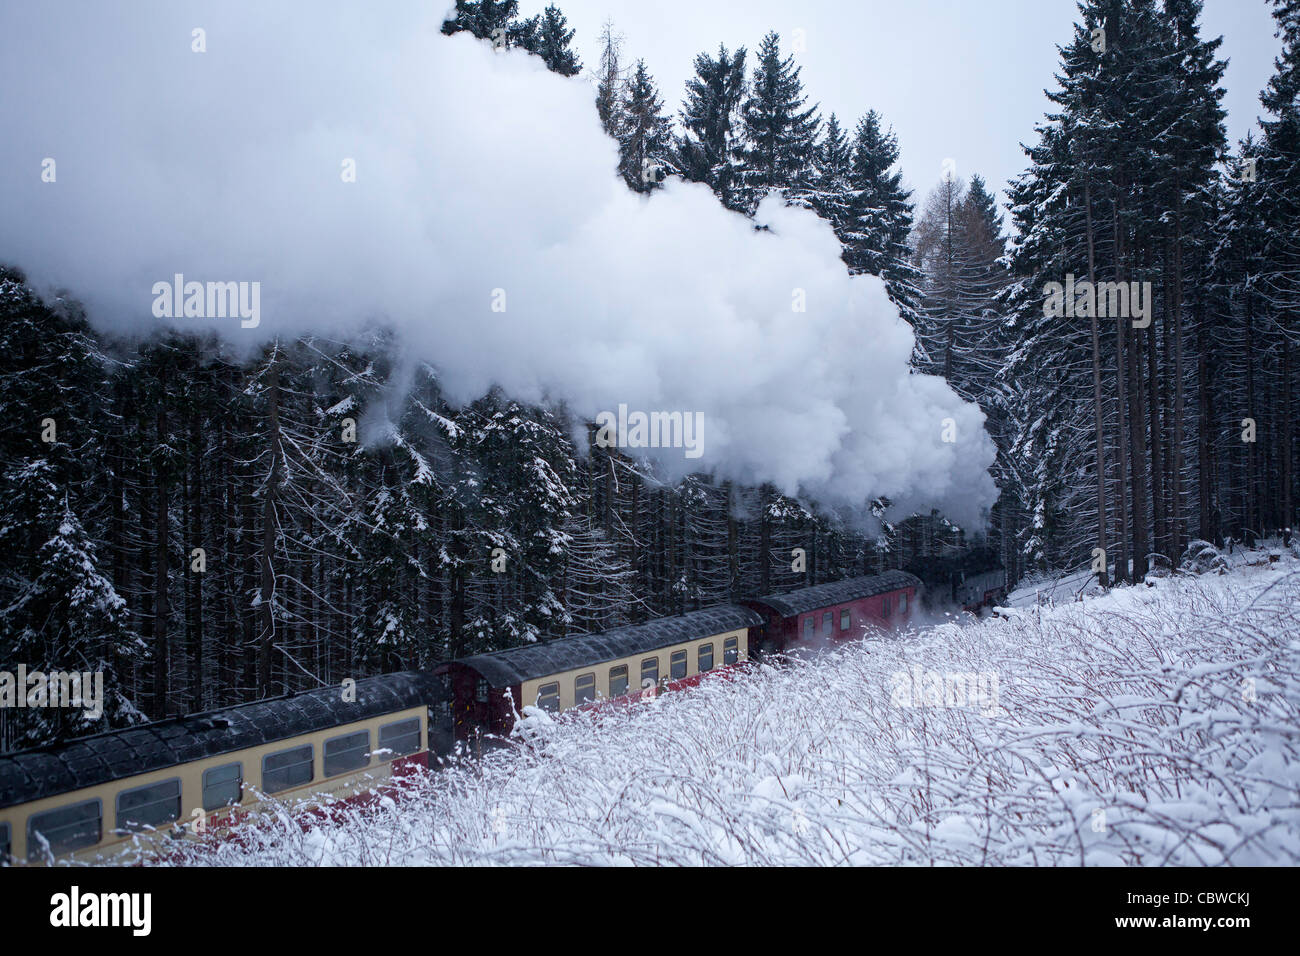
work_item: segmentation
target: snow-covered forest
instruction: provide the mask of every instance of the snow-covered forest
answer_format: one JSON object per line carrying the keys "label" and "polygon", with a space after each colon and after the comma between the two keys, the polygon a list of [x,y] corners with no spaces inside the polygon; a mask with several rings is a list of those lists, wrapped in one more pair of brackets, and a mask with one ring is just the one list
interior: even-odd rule
{"label": "snow-covered forest", "polygon": [[[900,566],[957,546],[988,545],[1012,579],[1095,567],[1099,584],[1135,581],[1179,563],[1192,540],[1253,542],[1296,523],[1300,329],[1300,0],[1273,0],[1280,54],[1261,100],[1263,136],[1227,142],[1218,40],[1201,32],[1199,0],[1084,0],[1073,36],[1063,36],[1056,83],[1003,219],[996,183],[948,176],[919,196],[908,188],[890,121],[864,102],[857,117],[825,115],[776,31],[751,50],[705,35],[680,102],[610,24],[598,63],[581,63],[561,9],[525,16],[516,0],[458,0],[438,42],[525,51],[583,94],[617,152],[626,189],[653,208],[677,182],[703,184],[734,217],[758,217],[775,196],[831,225],[846,275],[875,276],[915,336],[910,377],[937,376],[985,415],[998,497],[980,524],[897,502],[881,489],[848,507],[785,486],[705,471],[683,475],[593,440],[594,424],[567,404],[492,386],[463,402],[434,354],[412,364],[403,331],[371,315],[356,335],[325,328],[248,344],[179,327],[109,330],[77,296],[30,280],[21,247],[0,249],[0,658],[45,670],[104,671],[109,697],[100,723],[57,709],[0,713],[0,750],[400,669],[420,669],[469,653],[603,629],[735,599]],[[611,727],[542,727],[504,804],[508,836],[469,834],[461,817],[414,816],[432,859],[518,860],[550,845],[553,860],[635,857],[643,838],[620,824],[596,839],[573,820],[610,812],[609,788],[633,787],[644,825],[677,828],[682,862],[764,861],[744,832],[777,828],[791,839],[762,844],[772,861],[1026,861],[1028,831],[1054,833],[1097,806],[1114,807],[1112,825],[1089,847],[1050,842],[1053,863],[1082,852],[1129,860],[1295,862],[1294,821],[1278,821],[1264,852],[1255,817],[1238,821],[1232,800],[1257,786],[1252,754],[1232,750],[1256,723],[1185,727],[1175,715],[1190,694],[1220,695],[1275,668],[1294,679],[1295,586],[1244,570],[1231,587],[1168,583],[1092,606],[937,632],[916,647],[874,645],[705,693]],[[962,710],[880,714],[853,689],[916,660],[1004,668],[1010,648],[1030,655],[1003,688],[1017,703],[986,726]],[[720,842],[706,805],[712,792],[655,777],[663,739],[698,753],[678,755],[757,801]],[[1045,285],[1077,281],[1149,284],[1146,324],[1091,308],[1048,314]],[[874,730],[856,750],[805,751],[798,734],[851,697]],[[603,751],[578,746],[592,732],[638,757],[641,777],[596,779]],[[709,735],[744,731],[756,748],[747,768],[711,763]],[[351,859],[382,852],[357,832],[293,850]],[[1188,764],[1204,757],[1220,774],[1202,795],[1172,806]],[[1101,740],[1168,755],[1143,782]],[[1184,677],[1155,675],[1167,660],[1203,664],[1222,652],[1235,663]],[[902,753],[932,755],[933,779],[898,778]],[[484,794],[455,772],[435,786],[468,806]],[[1151,818],[1174,815],[1179,845],[1145,838]],[[1068,658],[1077,694],[1037,692]],[[524,813],[524,803],[580,794],[585,804]],[[768,741],[772,700],[798,718]],[[975,752],[994,760],[977,787],[965,782]],[[1251,720],[1294,725],[1294,687],[1275,715]],[[962,811],[976,829],[926,824]],[[1022,815],[993,830],[988,806]],[[1151,639],[1135,649],[1118,641],[1134,627]],[[667,721],[643,740],[635,721]],[[782,829],[797,809],[810,830]]]}

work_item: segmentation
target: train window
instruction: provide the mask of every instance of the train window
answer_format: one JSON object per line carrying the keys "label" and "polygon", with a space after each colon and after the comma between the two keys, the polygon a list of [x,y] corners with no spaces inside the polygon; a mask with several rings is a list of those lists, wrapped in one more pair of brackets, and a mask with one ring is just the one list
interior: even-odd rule
{"label": "train window", "polygon": [[328,739],[323,743],[323,776],[328,777],[334,776],[367,766],[370,760],[370,735],[368,730],[363,730]]}
{"label": "train window", "polygon": [[686,650],[673,651],[670,657],[670,679],[675,680],[686,678],[688,667]]}
{"label": "train window", "polygon": [[738,659],[738,638],[727,638],[724,643],[724,665],[735,664]]}
{"label": "train window", "polygon": [[900,614],[904,614],[907,612],[908,602],[908,597],[906,592],[902,592],[899,597],[899,610]]}
{"label": "train window", "polygon": [[847,631],[850,627],[851,618],[849,609],[842,609],[840,613],[840,631]]}
{"label": "train window", "polygon": [[713,666],[714,648],[712,643],[707,643],[699,646],[697,657],[697,670],[702,673],[711,670]]}
{"label": "train window", "polygon": [[575,679],[575,703],[580,704],[595,699],[595,673],[580,675]]}
{"label": "train window", "polygon": [[486,679],[479,678],[476,682],[476,690],[475,694],[477,702],[484,703],[488,702],[489,696],[489,685]]}
{"label": "train window", "polygon": [[118,831],[140,830],[148,827],[156,827],[179,819],[181,806],[181,784],[179,778],[171,778],[162,782],[121,791],[116,798],[116,822]]}
{"label": "train window", "polygon": [[829,635],[832,630],[832,613],[828,611],[823,613],[822,620],[822,633],[825,635]]}
{"label": "train window", "polygon": [[28,861],[36,861],[44,857],[47,844],[49,854],[56,856],[100,843],[102,836],[102,803],[98,798],[30,816],[27,826]]}
{"label": "train window", "polygon": [[659,672],[659,661],[657,657],[644,659],[641,663],[641,684],[642,688],[652,687],[657,684]]}
{"label": "train window", "polygon": [[814,615],[808,615],[804,620],[804,629],[806,638],[812,638],[814,634],[815,624]]}
{"label": "train window", "polygon": [[266,755],[262,761],[262,776],[263,790],[267,793],[274,793],[311,782],[314,775],[313,766],[314,746],[309,744]]}
{"label": "train window", "polygon": [[540,686],[538,693],[537,706],[551,712],[558,712],[560,708],[560,691],[558,682],[553,682]]}
{"label": "train window", "polygon": [[420,725],[418,716],[380,726],[378,733],[378,750],[382,752],[376,755],[383,760],[389,760],[418,751],[420,747]]}
{"label": "train window", "polygon": [[626,665],[609,668],[609,692],[611,697],[625,696],[628,690],[628,669]]}
{"label": "train window", "polygon": [[7,862],[9,858],[11,847],[11,836],[10,825],[7,823],[0,823],[0,864]]}
{"label": "train window", "polygon": [[203,810],[208,811],[217,810],[230,805],[240,803],[242,799],[242,765],[236,762],[205,770],[202,776],[202,792]]}

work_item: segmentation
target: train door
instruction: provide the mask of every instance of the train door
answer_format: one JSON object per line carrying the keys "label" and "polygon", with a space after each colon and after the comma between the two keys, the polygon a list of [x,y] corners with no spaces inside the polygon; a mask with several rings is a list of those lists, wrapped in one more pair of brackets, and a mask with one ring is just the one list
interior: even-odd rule
{"label": "train door", "polygon": [[783,624],[780,618],[768,618],[764,623],[750,629],[749,640],[749,658],[759,663],[770,660],[779,654],[784,649],[780,637]]}

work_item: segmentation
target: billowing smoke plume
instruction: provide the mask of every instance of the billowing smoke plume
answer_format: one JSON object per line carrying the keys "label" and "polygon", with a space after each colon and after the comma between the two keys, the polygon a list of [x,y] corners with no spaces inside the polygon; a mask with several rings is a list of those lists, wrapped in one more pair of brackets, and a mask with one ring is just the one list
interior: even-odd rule
{"label": "billowing smoke plume", "polygon": [[[562,399],[583,417],[618,409],[703,413],[703,455],[687,460],[679,448],[658,452],[665,465],[775,483],[839,506],[886,494],[905,508],[936,505],[961,523],[974,523],[996,495],[986,470],[994,454],[977,407],[962,403],[941,379],[908,374],[913,336],[875,278],[847,276],[832,229],[812,214],[767,200],[758,216],[768,232],[723,209],[706,187],[675,181],[649,199],[631,193],[616,174],[616,148],[599,127],[589,83],[546,72],[540,58],[437,32],[444,11],[426,2],[365,4],[7,3],[0,13],[0,202],[0,259],[23,267],[36,284],[68,288],[103,327],[135,331],[163,321],[194,329],[216,325],[236,343],[313,332],[343,336],[367,323],[399,328],[408,354],[436,365],[451,399],[471,399],[496,383],[521,400]],[[238,318],[156,318],[154,285],[179,273],[188,281],[260,282],[260,324],[245,329]]]}

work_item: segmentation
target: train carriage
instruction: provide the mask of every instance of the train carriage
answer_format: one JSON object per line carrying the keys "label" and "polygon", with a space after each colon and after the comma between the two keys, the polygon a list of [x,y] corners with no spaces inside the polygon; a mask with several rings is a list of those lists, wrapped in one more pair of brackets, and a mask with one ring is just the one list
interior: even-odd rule
{"label": "train carriage", "polygon": [[868,629],[894,627],[905,622],[914,608],[921,581],[907,572],[891,570],[875,575],[851,578],[750,600],[744,603],[764,616],[763,636],[757,649],[759,653],[779,652],[796,645],[813,646],[824,642],[862,636]]}
{"label": "train carriage", "polygon": [[258,792],[293,802],[323,793],[346,799],[365,792],[412,765],[428,765],[429,708],[441,696],[441,683],[428,674],[401,673],[357,680],[354,699],[337,686],[186,717],[173,718],[0,756],[0,860],[40,862],[52,857],[90,860],[114,854],[136,839],[160,843],[179,825],[202,819],[208,832],[222,832],[257,802]]}
{"label": "train carriage", "polygon": [[455,738],[464,741],[480,733],[503,734],[509,731],[516,709],[531,705],[555,712],[612,701],[633,699],[644,692],[689,686],[711,672],[749,660],[751,631],[764,623],[756,611],[737,605],[722,605],[635,625],[468,657],[443,665],[439,672],[449,676]]}
{"label": "train carriage", "polygon": [[359,680],[351,701],[336,687],[138,726],[0,757],[0,860],[41,861],[56,857],[91,860],[109,856],[138,839],[161,843],[197,815],[210,831],[225,832],[265,794],[299,804],[323,795],[348,800],[362,797],[404,768],[447,753],[455,740],[474,741],[508,733],[518,710],[530,705],[554,712],[613,704],[692,685],[705,677],[791,647],[853,637],[906,622],[922,582],[908,572],[890,571],[690,612],[630,626],[448,661],[430,673],[397,673]]}

